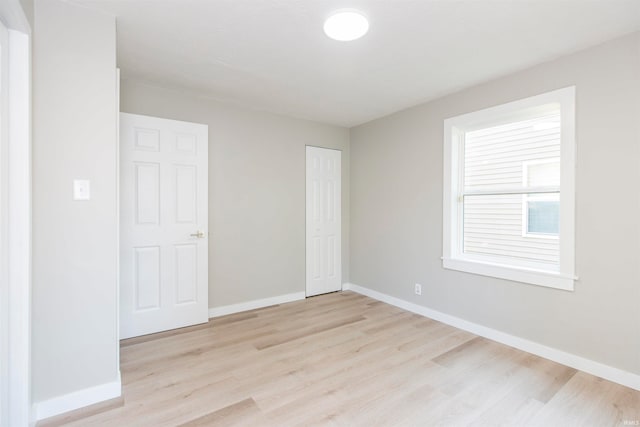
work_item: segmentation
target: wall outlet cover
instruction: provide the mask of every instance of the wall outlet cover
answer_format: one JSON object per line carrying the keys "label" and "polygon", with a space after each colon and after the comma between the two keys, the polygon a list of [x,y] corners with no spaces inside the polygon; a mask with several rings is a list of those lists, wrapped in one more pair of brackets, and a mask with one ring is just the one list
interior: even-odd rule
{"label": "wall outlet cover", "polygon": [[73,181],[73,200],[84,201],[90,200],[90,181],[85,179],[77,179]]}

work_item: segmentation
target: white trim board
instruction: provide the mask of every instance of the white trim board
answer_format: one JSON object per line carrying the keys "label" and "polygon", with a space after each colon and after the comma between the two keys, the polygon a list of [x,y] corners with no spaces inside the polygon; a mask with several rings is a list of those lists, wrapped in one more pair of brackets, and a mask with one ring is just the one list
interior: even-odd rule
{"label": "white trim board", "polygon": [[376,291],[347,282],[342,289],[352,291],[429,318],[518,349],[608,380],[640,391],[640,375],[613,367],[567,352],[546,346],[542,344],[512,335],[456,317]]}
{"label": "white trim board", "polygon": [[249,301],[241,303],[217,307],[209,308],[209,318],[213,318],[236,313],[276,305],[301,300],[305,299],[305,292],[303,291],[273,297]]}
{"label": "white trim board", "polygon": [[121,396],[121,381],[120,372],[118,372],[117,380],[112,382],[88,388],[60,396],[51,399],[36,403],[35,406],[36,420],[38,421],[61,414]]}
{"label": "white trim board", "polygon": [[[8,411],[4,414],[9,425],[27,425],[31,419],[31,241],[31,40],[29,34],[10,28],[8,32],[8,108],[8,145],[5,149],[7,170],[3,178],[7,179],[5,190],[8,190],[6,208],[8,232],[6,236],[7,253],[7,298],[9,308],[5,318],[8,322],[8,347],[6,357],[9,370],[6,384],[8,392]],[[18,1],[7,6],[21,16],[22,10]]]}

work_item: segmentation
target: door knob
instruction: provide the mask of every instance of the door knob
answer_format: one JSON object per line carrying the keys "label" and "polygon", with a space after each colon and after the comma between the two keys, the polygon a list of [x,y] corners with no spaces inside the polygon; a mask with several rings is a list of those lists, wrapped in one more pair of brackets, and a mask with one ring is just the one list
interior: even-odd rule
{"label": "door knob", "polygon": [[200,231],[195,232],[197,233],[190,234],[190,236],[198,238],[203,238],[204,236],[204,232]]}

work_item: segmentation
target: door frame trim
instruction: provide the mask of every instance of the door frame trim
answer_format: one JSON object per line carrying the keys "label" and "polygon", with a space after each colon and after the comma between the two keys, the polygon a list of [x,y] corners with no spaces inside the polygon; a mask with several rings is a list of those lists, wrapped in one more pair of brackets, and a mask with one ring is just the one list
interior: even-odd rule
{"label": "door frame trim", "polygon": [[7,155],[6,171],[1,172],[7,183],[6,206],[1,207],[7,216],[0,219],[7,232],[7,254],[0,254],[7,261],[6,290],[8,305],[7,313],[2,316],[2,322],[7,321],[9,325],[5,335],[0,338],[7,343],[6,354],[0,355],[9,367],[7,382],[8,396],[1,396],[0,421],[6,420],[9,425],[30,425],[34,419],[31,396],[31,211],[31,44],[30,26],[19,1],[6,1],[0,7],[0,18],[6,26],[8,38],[8,114],[8,139],[2,142],[4,151]]}

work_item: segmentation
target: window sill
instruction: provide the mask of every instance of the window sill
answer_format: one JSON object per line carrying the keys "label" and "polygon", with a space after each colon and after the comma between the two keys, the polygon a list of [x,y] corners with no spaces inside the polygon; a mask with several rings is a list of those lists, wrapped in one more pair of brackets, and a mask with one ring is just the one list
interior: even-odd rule
{"label": "window sill", "polygon": [[547,271],[543,271],[509,266],[461,259],[443,258],[443,267],[447,269],[461,271],[475,274],[520,282],[569,291],[574,291],[574,283],[577,277],[559,273]]}

